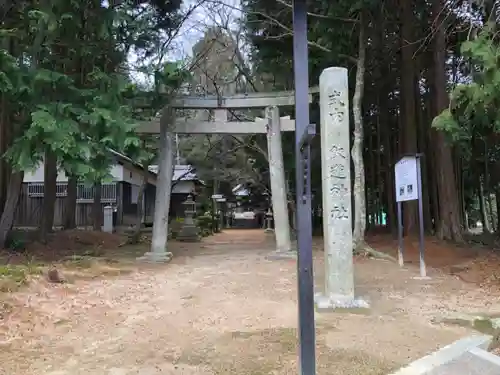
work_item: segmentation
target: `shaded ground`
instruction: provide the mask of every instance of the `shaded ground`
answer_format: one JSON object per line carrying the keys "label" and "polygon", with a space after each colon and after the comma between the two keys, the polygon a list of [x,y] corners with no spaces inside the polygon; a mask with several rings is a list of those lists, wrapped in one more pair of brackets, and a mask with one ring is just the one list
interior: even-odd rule
{"label": "shaded ground", "polygon": [[[467,244],[460,246],[437,240],[431,237],[425,238],[425,260],[428,267],[454,276],[467,283],[471,283],[486,289],[491,293],[498,294],[500,290],[500,250],[497,244],[487,236],[472,236]],[[378,250],[397,257],[398,241],[388,235],[377,235],[368,237],[369,244]],[[406,237],[404,243],[404,256],[405,264],[418,267],[419,257],[419,242],[417,237]]]}
{"label": "shaded ground", "polygon": [[[109,249],[119,250],[126,241],[125,236],[100,232],[76,230],[72,231],[61,231],[50,235],[47,243],[43,244],[35,240],[37,234],[33,231],[17,232],[15,242],[11,242],[12,248],[0,250],[0,292],[12,292],[28,284],[31,279],[47,274],[50,269],[55,268],[59,270],[64,269],[65,281],[72,281],[77,278],[90,278],[120,274],[126,271],[125,265],[122,258],[119,267],[113,266],[118,262],[112,257],[108,257]],[[129,261],[129,266],[134,265]]]}
{"label": "shaded ground", "polygon": [[[36,235],[36,231],[21,231],[15,232],[15,236],[13,240],[13,249],[5,249],[0,251],[0,264],[17,264],[25,262],[27,258],[40,262],[49,262],[58,261],[65,257],[76,255],[103,255],[104,251],[118,247],[125,242],[125,238],[120,235],[101,232],[78,230],[72,230],[70,231],[59,231],[49,235],[47,244],[43,244],[35,240]],[[16,241],[18,245],[16,249]]]}
{"label": "shaded ground", "polygon": [[[195,374],[233,374],[252,375],[297,373],[297,346],[296,265],[294,261],[268,261],[265,256],[273,249],[272,237],[260,231],[232,231],[205,239],[202,244],[172,243],[169,249],[176,255],[170,264],[150,266],[126,262],[129,273],[111,278],[98,278],[91,281],[78,278],[71,284],[56,285],[47,283],[43,278],[16,293],[0,295],[0,354],[1,370],[10,375]],[[411,279],[417,272],[416,267],[401,269],[389,261],[359,258],[355,262],[357,292],[371,300],[372,308],[367,314],[327,313],[317,314],[318,374],[361,375],[384,374],[466,334],[466,328],[431,323],[435,317],[448,311],[481,311],[500,312],[500,300],[491,300],[488,292],[437,269],[430,272],[433,278],[429,283]],[[145,245],[105,251],[106,256],[131,258],[145,250]],[[323,252],[315,251],[316,284],[320,291],[323,278]],[[316,241],[315,246],[320,251],[321,241]],[[428,263],[433,263],[430,249]],[[120,270],[121,263],[113,266]]]}

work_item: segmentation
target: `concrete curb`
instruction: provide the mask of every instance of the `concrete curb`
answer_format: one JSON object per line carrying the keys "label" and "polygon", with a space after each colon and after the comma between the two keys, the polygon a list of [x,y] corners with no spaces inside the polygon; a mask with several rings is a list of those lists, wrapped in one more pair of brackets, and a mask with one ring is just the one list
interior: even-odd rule
{"label": "concrete curb", "polygon": [[500,357],[480,348],[475,348],[468,351],[472,354],[476,356],[494,364],[500,367]]}
{"label": "concrete curb", "polygon": [[470,350],[479,348],[480,349],[487,350],[488,347],[492,340],[492,337],[487,335],[473,335],[456,341],[453,343],[442,348],[437,351],[419,359],[413,362],[409,365],[389,375],[422,375],[427,373],[437,367],[450,362],[459,357]]}

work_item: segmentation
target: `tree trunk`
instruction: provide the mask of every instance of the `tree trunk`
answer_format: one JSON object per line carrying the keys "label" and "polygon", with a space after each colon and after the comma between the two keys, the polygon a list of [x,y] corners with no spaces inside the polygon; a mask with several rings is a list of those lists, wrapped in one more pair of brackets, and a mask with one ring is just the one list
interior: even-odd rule
{"label": "tree trunk", "polygon": [[[414,55],[414,42],[415,38],[414,33],[414,25],[416,21],[413,10],[413,2],[406,0],[400,0],[401,14],[401,42],[402,46],[401,51],[401,111],[402,115],[400,124],[401,126],[401,137],[404,153],[415,154],[418,152],[417,145],[417,131],[415,101],[415,81],[416,77]],[[418,228],[417,221],[417,201],[411,201],[405,203],[404,214],[404,225],[405,233],[417,232]]]}
{"label": "tree trunk", "polygon": [[6,199],[3,211],[0,220],[0,246],[4,246],[8,235],[13,225],[21,191],[22,184],[24,176],[24,172],[16,172],[11,175],[9,180]]}
{"label": "tree trunk", "polygon": [[149,174],[149,163],[143,163],[143,171],[142,182],[138,194],[137,204],[136,219],[134,233],[130,236],[129,241],[130,244],[134,244],[139,243],[142,226],[142,221],[144,212],[143,208],[145,193],[147,187]]}
{"label": "tree trunk", "polygon": [[[382,149],[381,130],[381,125],[380,116],[377,116],[376,135],[376,144],[377,152],[376,167],[377,171],[376,176],[376,182],[377,190],[376,196],[377,202],[376,206],[377,214],[377,225],[382,227],[382,212],[384,211],[383,204],[382,205],[383,200],[382,196],[384,189],[382,174],[382,153],[380,150]],[[376,102],[380,103],[379,98]],[[385,123],[382,125],[387,126],[387,124]]]}
{"label": "tree trunk", "polygon": [[57,169],[57,158],[52,152],[48,151],[45,153],[44,166],[44,187],[43,210],[40,226],[40,238],[42,242],[46,242],[48,234],[52,232],[53,229],[56,199],[57,179],[58,172]]}
{"label": "tree trunk", "polygon": [[485,141],[485,146],[484,169],[484,176],[483,195],[485,198],[485,210],[488,217],[488,221],[490,224],[489,228],[490,232],[494,231],[496,227],[495,219],[494,218],[493,211],[491,183],[491,178],[489,164],[489,150]]}
{"label": "tree trunk", "polygon": [[481,216],[482,221],[483,233],[491,233],[491,228],[486,209],[485,205],[485,201],[483,185],[481,180],[479,176],[478,180],[479,188],[478,194],[480,206]]}
{"label": "tree trunk", "polygon": [[378,46],[379,50],[378,59],[383,62],[380,71],[380,79],[382,83],[380,87],[380,93],[378,97],[379,106],[378,121],[380,125],[378,138],[381,140],[383,152],[381,156],[383,157],[384,173],[380,180],[379,199],[387,204],[382,206],[386,214],[386,225],[392,233],[397,234],[397,226],[394,191],[393,158],[393,139],[395,138],[393,134],[392,123],[390,120],[389,98],[391,91],[390,87],[386,78],[390,68],[389,64],[384,60],[386,57],[385,44],[386,30],[385,23],[386,15],[382,8],[378,20],[379,25],[382,25],[378,34]]}
{"label": "tree trunk", "polygon": [[355,249],[363,243],[365,238],[366,222],[365,180],[365,176],[363,156],[363,128],[362,107],[364,88],[365,62],[366,58],[366,46],[363,20],[361,17],[358,44],[358,53],[356,77],[356,85],[353,100],[354,132],[353,130],[353,144],[351,154],[354,166],[354,186],[353,190],[354,198],[354,220],[353,245]]}
{"label": "tree trunk", "polygon": [[455,166],[456,178],[456,184],[458,192],[457,192],[460,210],[460,218],[461,226],[466,234],[468,231],[466,216],[466,209],[464,195],[464,187],[463,168],[462,161],[459,153],[455,148],[454,153]]}
{"label": "tree trunk", "polygon": [[[436,176],[433,166],[435,166],[436,154],[436,150],[434,150],[434,135],[432,127],[428,127],[428,131],[426,133],[425,142],[428,146],[426,149],[426,157],[427,165],[431,167],[427,169],[429,205],[430,217],[429,228],[432,233],[436,233],[436,226],[439,216],[439,209]],[[428,120],[431,124],[433,119],[437,114],[436,103],[434,103],[435,93],[434,93],[436,85],[435,83],[434,60],[434,56],[431,55],[428,63],[426,81],[427,79],[428,96],[426,101],[426,105],[428,113]]]}
{"label": "tree trunk", "polygon": [[[9,133],[9,129],[11,126],[7,105],[6,94],[2,93],[1,95],[0,128],[0,155],[2,155],[7,151],[9,143],[8,137]],[[11,174],[10,167],[7,161],[3,157],[0,160],[0,210],[3,208],[5,203],[8,192],[8,186],[9,178]]]}
{"label": "tree trunk", "polygon": [[[373,157],[373,153],[375,149],[373,143],[373,137],[371,133],[370,129],[368,129],[368,138],[365,137],[364,141],[367,143],[368,149],[370,153],[370,158],[365,158],[365,154],[366,153],[362,152],[363,156],[363,162],[367,167],[365,170],[365,232],[369,232],[372,227],[374,223],[375,214],[376,210],[375,205],[374,192],[376,189],[375,177],[377,173],[376,166],[376,158]],[[363,133],[365,134],[367,133],[364,128]],[[363,149],[365,147],[360,147]]]}
{"label": "tree trunk", "polygon": [[[12,142],[14,134],[20,132],[15,130],[15,125],[12,120],[13,112],[9,104],[8,95],[3,91],[1,95],[0,110],[0,155],[4,155],[8,149]],[[0,210],[3,210],[6,203],[9,192],[9,182],[13,172],[10,163],[4,158],[0,158]],[[17,56],[19,51],[16,51],[17,42],[14,37],[4,36],[2,38],[1,45],[2,49],[13,56]],[[3,9],[1,14],[5,15],[6,9]],[[5,2],[4,5],[8,5]]]}
{"label": "tree trunk", "polygon": [[500,185],[497,184],[496,187],[495,192],[496,212],[497,219],[496,224],[497,222],[496,231],[497,235],[500,235]]}
{"label": "tree trunk", "polygon": [[421,145],[420,150],[424,153],[425,157],[421,159],[422,193],[423,209],[424,223],[424,228],[429,233],[433,233],[430,192],[432,168],[428,168],[433,165],[431,164],[430,149],[428,139],[433,116],[429,109],[430,99],[430,94],[429,92],[425,94],[425,112],[423,109],[421,112],[419,128],[419,144]]}
{"label": "tree trunk", "polygon": [[77,196],[77,192],[78,178],[75,176],[71,176],[68,181],[67,190],[67,195],[64,202],[65,209],[64,212],[63,226],[65,230],[70,230],[76,228],[76,216]]}
{"label": "tree trunk", "polygon": [[[387,213],[386,217],[387,225],[393,235],[397,235],[398,228],[397,223],[397,219],[395,199],[394,163],[394,151],[396,148],[397,135],[393,135],[393,130],[390,125],[391,121],[386,121],[387,127],[385,132],[384,141],[385,171],[384,185],[387,204]],[[383,120],[389,120],[386,111],[388,112],[387,100],[385,96],[382,96],[382,103],[386,104],[381,106]],[[395,122],[396,124],[398,122],[396,117]],[[388,93],[388,90],[383,93]]]}
{"label": "tree trunk", "polygon": [[496,226],[495,216],[493,210],[493,204],[492,195],[490,191],[488,189],[487,197],[487,201],[489,220],[491,224],[491,230],[492,232],[495,230]]}
{"label": "tree trunk", "polygon": [[101,202],[102,190],[102,186],[101,181],[96,181],[94,184],[94,197],[91,212],[92,210],[92,214],[93,230],[96,231],[101,231],[101,227],[103,222],[103,214]]}
{"label": "tree trunk", "polygon": [[[436,163],[435,173],[438,192],[439,217],[436,225],[437,235],[439,239],[463,242],[462,229],[460,223],[460,209],[457,190],[451,146],[446,143],[445,135],[441,132],[435,131],[434,142],[435,147]],[[446,42],[445,27],[443,17],[438,15],[442,14],[443,0],[434,0],[434,9],[433,13],[437,19],[434,46],[435,98],[436,108],[438,113],[448,107],[448,96],[446,90],[447,77],[446,66]]]}

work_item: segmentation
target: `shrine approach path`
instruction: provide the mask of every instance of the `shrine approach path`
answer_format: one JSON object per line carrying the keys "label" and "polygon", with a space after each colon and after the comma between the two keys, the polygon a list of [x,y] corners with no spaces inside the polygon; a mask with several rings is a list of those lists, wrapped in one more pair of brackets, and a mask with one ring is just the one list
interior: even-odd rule
{"label": "shrine approach path", "polygon": [[[185,245],[174,243],[169,246],[175,256],[171,263],[151,266],[140,266],[132,273],[107,279],[81,281],[66,285],[36,283],[11,297],[12,310],[8,317],[0,317],[0,374],[19,375],[64,375],[235,374],[252,375],[297,373],[297,333],[296,262],[292,260],[268,261],[265,256],[273,250],[273,236],[256,230],[233,230],[205,239],[202,243]],[[317,336],[318,374],[365,375],[385,374],[468,333],[465,328],[434,325],[431,320],[438,314],[446,310],[483,310],[488,299],[478,290],[446,275],[433,275],[432,281],[425,283],[410,278],[419,270],[401,270],[392,262],[360,258],[355,264],[357,292],[371,299],[372,307],[366,314],[334,313],[317,314]],[[321,290],[323,269],[322,251],[315,251],[316,283]],[[321,250],[321,241],[316,241],[316,250]]]}

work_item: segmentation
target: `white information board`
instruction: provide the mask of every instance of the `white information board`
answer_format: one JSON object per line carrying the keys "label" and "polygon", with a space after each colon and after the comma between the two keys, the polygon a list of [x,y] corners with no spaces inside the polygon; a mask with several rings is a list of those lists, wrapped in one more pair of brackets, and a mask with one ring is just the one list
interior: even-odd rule
{"label": "white information board", "polygon": [[396,199],[397,202],[416,200],[419,198],[418,193],[418,183],[417,162],[417,158],[414,156],[405,156],[395,164],[395,177]]}

